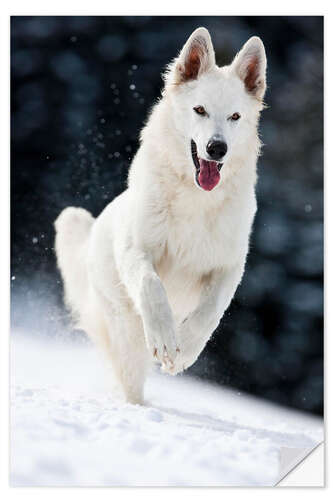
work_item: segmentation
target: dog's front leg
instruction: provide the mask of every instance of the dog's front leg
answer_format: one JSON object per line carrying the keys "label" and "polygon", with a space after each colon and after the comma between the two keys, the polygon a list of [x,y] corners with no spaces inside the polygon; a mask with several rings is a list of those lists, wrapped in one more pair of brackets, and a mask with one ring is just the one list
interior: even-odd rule
{"label": "dog's front leg", "polygon": [[231,269],[218,271],[213,272],[208,284],[203,291],[199,305],[180,325],[177,332],[177,340],[179,345],[180,353],[173,367],[165,370],[172,374],[178,373],[188,368],[195,362],[202,351],[213,332],[217,327],[221,318],[228,307],[234,295],[243,273],[244,265],[240,264]]}
{"label": "dog's front leg", "polygon": [[119,269],[121,278],[127,289],[129,295],[142,319],[147,346],[153,357],[161,362],[165,370],[174,366],[174,362],[179,350],[176,344],[175,327],[173,316],[167,297],[166,293],[161,281],[154,268],[149,254],[137,249],[131,248],[124,251],[119,260]]}

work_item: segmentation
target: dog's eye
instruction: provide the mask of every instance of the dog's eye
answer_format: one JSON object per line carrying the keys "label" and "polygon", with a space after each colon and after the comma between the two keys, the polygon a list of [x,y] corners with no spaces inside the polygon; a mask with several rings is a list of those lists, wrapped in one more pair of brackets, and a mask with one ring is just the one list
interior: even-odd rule
{"label": "dog's eye", "polygon": [[234,113],[230,116],[231,121],[232,120],[235,121],[239,120],[240,116],[241,115],[237,112],[236,112]]}
{"label": "dog's eye", "polygon": [[196,105],[193,109],[197,114],[201,115],[205,115],[207,114],[205,108],[203,106],[199,105],[197,107]]}

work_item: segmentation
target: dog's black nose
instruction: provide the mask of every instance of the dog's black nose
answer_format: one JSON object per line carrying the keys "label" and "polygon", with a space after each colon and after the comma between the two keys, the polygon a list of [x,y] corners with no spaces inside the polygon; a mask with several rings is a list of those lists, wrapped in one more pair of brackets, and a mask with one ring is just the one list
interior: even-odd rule
{"label": "dog's black nose", "polygon": [[226,154],[227,150],[227,145],[225,142],[218,140],[210,140],[207,145],[206,150],[209,155],[213,160],[218,161]]}

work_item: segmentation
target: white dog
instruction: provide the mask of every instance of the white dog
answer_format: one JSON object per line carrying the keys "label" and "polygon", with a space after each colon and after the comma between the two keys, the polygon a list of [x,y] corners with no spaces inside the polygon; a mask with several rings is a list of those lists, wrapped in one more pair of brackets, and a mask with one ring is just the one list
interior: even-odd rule
{"label": "white dog", "polygon": [[198,28],[190,37],[177,58],[168,66],[162,97],[155,106],[141,134],[141,144],[130,168],[127,189],[107,206],[96,220],[82,208],[67,207],[56,220],[56,254],[64,282],[66,302],[81,328],[107,352],[117,379],[128,402],[142,403],[145,377],[154,359],[159,361],[164,371],[173,374],[183,371],[195,362],[230,303],[243,274],[251,228],[256,209],[255,187],[257,158],[260,148],[257,127],[265,90],[266,58],[263,43],[258,37],[251,37],[228,67],[216,67],[214,51],[209,33],[205,28]]}

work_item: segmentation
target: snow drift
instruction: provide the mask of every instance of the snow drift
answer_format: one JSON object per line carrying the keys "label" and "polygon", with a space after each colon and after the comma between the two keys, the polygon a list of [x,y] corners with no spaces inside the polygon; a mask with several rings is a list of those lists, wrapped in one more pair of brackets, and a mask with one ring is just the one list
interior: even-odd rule
{"label": "snow drift", "polygon": [[320,419],[275,406],[240,393],[184,376],[172,377],[155,372],[149,379],[146,391],[146,406],[123,404],[111,394],[109,384],[109,374],[95,351],[88,345],[61,341],[36,339],[17,333],[12,336],[11,359],[12,402],[11,411],[11,484],[15,486],[272,486],[279,478],[280,451],[282,447],[313,449],[322,439],[322,423]]}

